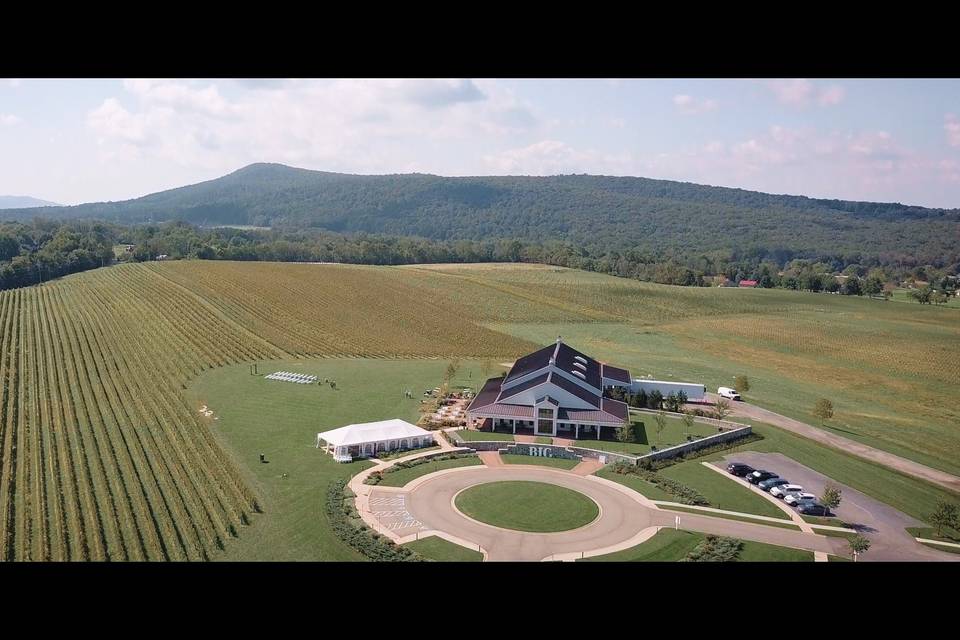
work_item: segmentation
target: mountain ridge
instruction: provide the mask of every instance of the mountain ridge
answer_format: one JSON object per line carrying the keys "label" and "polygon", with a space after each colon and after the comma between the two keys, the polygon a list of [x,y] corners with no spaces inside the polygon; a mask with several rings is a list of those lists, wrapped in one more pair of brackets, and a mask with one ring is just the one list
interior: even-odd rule
{"label": "mountain ridge", "polygon": [[734,188],[648,178],[586,175],[447,177],[423,173],[364,175],[318,171],[274,163],[254,163],[215,179],[122,201],[1,211],[0,220],[35,217],[100,219],[123,223],[152,223],[180,220],[203,226],[245,225],[292,229],[323,229],[342,233],[361,232],[451,240],[504,239],[568,241],[577,244],[656,252],[685,251],[726,251],[754,247],[767,251],[782,249],[811,253],[923,253],[934,255],[955,254],[960,209],[931,208],[893,203],[854,201],[771,194]]}

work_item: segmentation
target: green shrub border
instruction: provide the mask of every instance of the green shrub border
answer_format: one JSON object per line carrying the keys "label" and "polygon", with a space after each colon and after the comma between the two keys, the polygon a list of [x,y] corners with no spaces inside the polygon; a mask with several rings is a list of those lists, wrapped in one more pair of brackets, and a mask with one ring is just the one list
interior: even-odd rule
{"label": "green shrub border", "polygon": [[710,506],[710,502],[699,492],[675,480],[664,477],[646,468],[619,461],[610,466],[613,472],[622,475],[635,475],[656,486],[665,492],[677,498],[680,504],[700,506]]}
{"label": "green shrub border", "polygon": [[398,545],[363,524],[358,526],[353,524],[353,520],[359,520],[360,516],[353,503],[353,499],[346,494],[346,481],[341,479],[331,483],[328,489],[325,510],[333,531],[341,540],[364,556],[375,561],[398,562],[414,562],[427,561],[424,557],[409,548]]}
{"label": "green shrub border", "polygon": [[383,480],[383,475],[400,470],[414,467],[432,462],[471,457],[476,457],[476,452],[464,452],[429,456],[425,456],[408,461],[401,461],[382,471],[377,471],[370,473],[364,481],[364,484],[373,485],[379,484]]}
{"label": "green shrub border", "polygon": [[701,542],[681,561],[690,562],[733,562],[738,559],[744,543],[737,538],[717,536],[710,534]]}
{"label": "green shrub border", "polygon": [[659,459],[653,459],[640,457],[637,462],[637,466],[646,470],[655,471],[686,461],[699,458],[754,442],[764,440],[763,436],[755,433],[751,433],[741,438],[721,443],[686,453],[681,453],[674,457]]}

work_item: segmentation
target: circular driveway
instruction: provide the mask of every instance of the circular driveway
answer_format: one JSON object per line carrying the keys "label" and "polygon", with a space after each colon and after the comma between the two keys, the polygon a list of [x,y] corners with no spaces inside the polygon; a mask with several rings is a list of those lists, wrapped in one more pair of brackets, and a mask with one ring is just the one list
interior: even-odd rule
{"label": "circular driveway", "polygon": [[[509,465],[501,467],[470,467],[456,472],[425,476],[423,481],[411,487],[407,495],[406,509],[427,528],[442,531],[478,544],[487,551],[489,560],[514,560],[541,561],[555,554],[572,553],[610,547],[630,540],[649,527],[663,523],[664,518],[654,510],[645,507],[627,493],[609,485],[564,471],[532,466]],[[570,531],[551,533],[529,533],[499,528],[470,519],[458,511],[454,505],[454,498],[461,490],[483,483],[512,480],[542,482],[564,487],[585,494],[600,506],[600,516],[590,524]]]}

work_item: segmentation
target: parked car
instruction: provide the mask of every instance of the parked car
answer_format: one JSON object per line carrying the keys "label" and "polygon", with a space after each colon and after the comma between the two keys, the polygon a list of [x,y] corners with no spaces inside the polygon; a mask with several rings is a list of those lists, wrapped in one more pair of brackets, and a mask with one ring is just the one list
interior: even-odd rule
{"label": "parked car", "polygon": [[719,396],[737,401],[741,400],[740,394],[734,389],[727,387],[719,387],[717,393]]}
{"label": "parked car", "polygon": [[813,500],[801,502],[797,505],[797,510],[800,514],[815,516],[829,516],[829,508]]}
{"label": "parked car", "polygon": [[746,478],[749,482],[753,484],[757,484],[765,480],[778,477],[776,473],[765,470],[755,470],[755,471],[747,475]]}
{"label": "parked car", "polygon": [[803,491],[803,487],[799,485],[786,483],[770,488],[770,494],[778,498],[784,498],[789,493],[798,493]]}
{"label": "parked car", "polygon": [[813,494],[804,492],[799,492],[797,493],[788,493],[784,498],[784,502],[792,506],[796,506],[802,502],[815,502],[817,497]]}
{"label": "parked car", "polygon": [[752,467],[742,463],[732,463],[727,466],[727,471],[733,475],[740,477],[744,477],[756,470]]}
{"label": "parked car", "polygon": [[777,477],[765,480],[758,483],[758,487],[765,491],[769,492],[775,487],[783,485],[789,484],[789,480],[782,478]]}

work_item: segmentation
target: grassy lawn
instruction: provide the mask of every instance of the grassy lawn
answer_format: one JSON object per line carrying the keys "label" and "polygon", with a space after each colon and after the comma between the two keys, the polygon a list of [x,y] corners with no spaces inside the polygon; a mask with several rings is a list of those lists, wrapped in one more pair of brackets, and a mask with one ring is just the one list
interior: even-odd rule
{"label": "grassy lawn", "polygon": [[[283,369],[337,379],[338,391],[327,386],[288,384],[251,376],[247,364],[211,369],[190,382],[183,396],[194,411],[204,404],[216,413],[209,420],[213,434],[238,465],[251,487],[259,493],[264,513],[253,517],[250,526],[242,528],[238,539],[228,540],[223,559],[236,561],[357,560],[364,559],[332,534],[323,511],[323,499],[327,486],[333,479],[349,477],[371,465],[365,461],[341,464],[314,447],[316,433],[352,423],[398,418],[416,421],[420,402],[403,397],[405,389],[433,388],[441,381],[448,362],[441,360],[394,361],[373,359],[305,359],[259,363],[261,374]],[[464,360],[455,379],[465,385],[480,378],[478,365]],[[265,453],[268,464],[258,463],[258,453]]]}
{"label": "grassy lawn", "polygon": [[930,543],[919,543],[930,548],[955,554],[960,554],[960,549],[943,545],[934,544]]}
{"label": "grassy lawn", "polygon": [[828,562],[852,562],[852,558],[842,557],[844,556],[827,555]]}
{"label": "grassy lawn", "polygon": [[438,450],[440,449],[439,445],[433,445],[435,446],[425,447],[400,451],[395,451],[377,455],[377,460],[386,461],[404,457],[419,453],[430,451]]}
{"label": "grassy lawn", "polygon": [[605,466],[593,474],[599,477],[616,482],[634,490],[646,497],[652,500],[658,500],[671,501],[676,499],[658,487],[633,474],[618,474],[611,471]]}
{"label": "grassy lawn", "polygon": [[553,532],[571,530],[588,524],[599,516],[599,506],[584,494],[566,488],[540,482],[518,481],[505,481],[480,484],[469,488],[458,494],[455,500],[456,507],[470,517],[488,524],[509,529],[531,532]]}
{"label": "grassy lawn", "polygon": [[537,444],[553,444],[553,437],[538,436],[533,440]]}
{"label": "grassy lawn", "polygon": [[744,540],[742,548],[738,558],[738,562],[814,562],[814,552]]}
{"label": "grassy lawn", "polygon": [[404,545],[432,560],[446,562],[482,562],[483,558],[482,553],[448,541],[437,536],[430,536]]}
{"label": "grassy lawn", "polygon": [[735,481],[707,468],[701,463],[702,459],[693,459],[660,470],[656,473],[680,482],[698,491],[711,502],[711,507],[784,519],[790,519],[785,513],[767,500],[755,494]]}
{"label": "grassy lawn", "polygon": [[800,527],[786,520],[782,523],[770,521],[760,520],[751,518],[727,514],[715,513],[687,507],[683,506],[663,505],[659,505],[662,509],[707,516],[740,521],[780,528],[795,530],[799,531]]}
{"label": "grassy lawn", "polygon": [[468,429],[462,429],[450,433],[464,441],[498,441],[513,442],[514,438],[512,434],[508,433],[494,432],[479,431]]}
{"label": "grassy lawn", "polygon": [[425,463],[393,472],[384,474],[383,478],[379,484],[384,486],[401,487],[405,485],[412,480],[419,477],[442,470],[467,466],[474,466],[483,464],[481,460],[475,456],[470,457],[460,458]]}
{"label": "grassy lawn", "polygon": [[557,468],[568,470],[572,469],[580,463],[576,460],[571,460],[560,458],[551,458],[545,457],[514,454],[501,454],[501,460],[506,464],[517,464],[547,466]]}
{"label": "grassy lawn", "polygon": [[960,533],[948,527],[944,527],[939,536],[936,533],[936,529],[932,527],[910,527],[906,529],[912,536],[936,540],[953,543],[960,544]]}
{"label": "grassy lawn", "polygon": [[748,443],[723,452],[709,455],[699,460],[717,460],[736,451],[749,450],[781,453],[841,483],[846,484],[897,509],[922,521],[934,510],[938,499],[956,502],[960,496],[920,480],[909,477],[869,461],[854,457],[835,449],[829,448],[772,426],[752,421],[746,421],[753,425],[755,432],[763,436],[765,440]]}
{"label": "grassy lawn", "polygon": [[628,549],[610,554],[582,559],[577,562],[675,562],[684,558],[705,538],[703,534],[681,530],[667,529],[661,529],[651,538],[645,542]]}
{"label": "grassy lawn", "polygon": [[658,438],[656,431],[655,417],[651,415],[632,412],[631,417],[636,427],[638,441],[633,443],[623,442],[608,439],[600,440],[585,438],[576,441],[574,446],[590,449],[635,455],[642,455],[648,453],[652,450],[651,445],[655,445],[660,450],[686,441],[686,433],[703,436],[715,434],[717,429],[708,425],[696,423],[689,432],[680,419],[667,416],[664,429]]}

